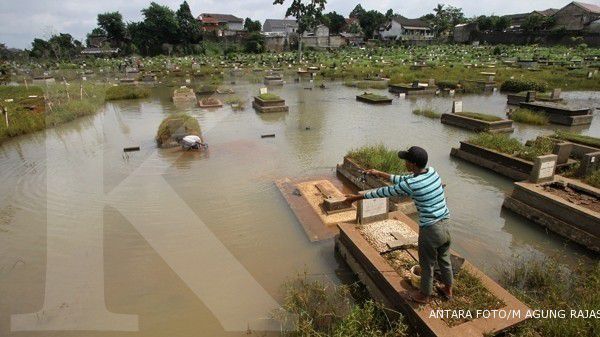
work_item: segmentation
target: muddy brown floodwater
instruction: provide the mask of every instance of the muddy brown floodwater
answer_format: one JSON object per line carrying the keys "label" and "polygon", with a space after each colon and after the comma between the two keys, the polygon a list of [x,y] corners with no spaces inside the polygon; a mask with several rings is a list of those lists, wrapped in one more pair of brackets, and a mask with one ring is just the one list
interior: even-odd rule
{"label": "muddy brown floodwater", "polygon": [[[280,285],[300,272],[338,282],[348,271],[333,257],[333,240],[311,243],[273,182],[278,179],[334,175],[335,166],[349,149],[379,142],[398,149],[419,143],[430,152],[430,163],[438,170],[447,186],[448,203],[451,211],[454,249],[490,275],[514,255],[558,256],[567,264],[587,255],[582,249],[501,208],[505,193],[510,191],[512,182],[490,171],[450,158],[450,148],[472,134],[411,113],[416,107],[431,107],[445,113],[451,109],[451,97],[396,99],[388,106],[372,106],[357,102],[354,97],[362,91],[328,83],[328,89],[305,90],[306,84],[291,83],[272,90],[284,98],[290,107],[289,113],[256,114],[249,105],[251,96],[261,87],[257,84],[240,84],[231,87],[248,100],[244,111],[232,111],[228,106],[211,112],[191,106],[174,106],[170,99],[171,88],[154,88],[150,99],[110,103],[99,113],[47,131],[19,137],[0,145],[0,336],[240,336],[260,327],[245,321],[244,310],[267,307],[281,300]],[[153,138],[160,121],[169,113],[185,109],[198,118],[211,149],[206,153],[157,150]],[[464,109],[502,116],[506,108],[505,94],[462,96]],[[566,99],[599,107],[600,92],[563,93]],[[514,136],[524,141],[556,128],[517,125]],[[597,113],[591,126],[576,130],[600,137],[600,118]],[[140,146],[141,150],[124,156],[123,147]],[[261,139],[260,134],[274,133],[276,137]]]}

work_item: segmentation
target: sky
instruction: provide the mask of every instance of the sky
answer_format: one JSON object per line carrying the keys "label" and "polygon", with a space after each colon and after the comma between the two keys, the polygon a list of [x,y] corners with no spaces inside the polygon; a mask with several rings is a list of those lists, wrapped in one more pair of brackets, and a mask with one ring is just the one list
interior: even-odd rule
{"label": "sky", "polygon": [[[74,38],[84,41],[86,34],[96,26],[96,18],[98,13],[118,11],[122,14],[126,22],[140,21],[142,17],[140,10],[148,6],[152,0],[102,0],[98,1],[80,0],[0,0],[0,42],[12,48],[30,48],[32,40],[37,37],[47,39],[54,33],[70,33]],[[560,8],[571,2],[566,0],[483,0],[479,1],[465,0],[328,0],[325,11],[335,11],[346,17],[358,2],[367,10],[374,9],[384,12],[391,8],[397,13],[410,18],[419,17],[430,12],[439,2],[461,8],[467,17],[482,15],[522,13],[549,8]],[[285,0],[285,5],[273,5],[271,0],[188,0],[193,15],[197,16],[201,13],[220,13],[233,14],[239,17],[257,19],[263,22],[267,18],[283,18],[286,7],[292,0]],[[168,6],[175,11],[183,0],[154,0],[159,4]],[[600,5],[598,0],[583,1]]]}

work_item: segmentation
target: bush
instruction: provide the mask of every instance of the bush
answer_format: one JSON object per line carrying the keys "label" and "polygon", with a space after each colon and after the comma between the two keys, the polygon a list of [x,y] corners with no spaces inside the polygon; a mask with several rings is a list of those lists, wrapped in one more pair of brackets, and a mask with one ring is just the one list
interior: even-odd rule
{"label": "bush", "polygon": [[532,91],[538,91],[543,92],[548,90],[548,85],[544,83],[527,80],[515,79],[510,79],[503,82],[501,86],[501,91],[511,92]]}
{"label": "bush", "polygon": [[545,125],[549,123],[549,120],[547,115],[543,113],[535,112],[528,109],[522,108],[518,108],[509,116],[513,121],[526,124],[537,125]]}
{"label": "bush", "polygon": [[185,113],[177,113],[166,117],[159,126],[155,139],[158,145],[160,146],[172,140],[174,136],[179,135],[183,136],[192,134],[193,135],[201,136],[201,129],[197,119]]}
{"label": "bush", "polygon": [[394,173],[399,173],[406,172],[406,169],[404,161],[398,157],[397,152],[389,149],[382,144],[371,146],[366,146],[352,150],[347,153],[347,156],[361,166],[367,169],[374,169],[385,172]]}
{"label": "bush", "polygon": [[129,86],[123,85],[125,86],[113,86],[108,88],[106,92],[106,100],[117,100],[132,99],[145,98],[150,95],[149,89],[135,86]]}
{"label": "bush", "polygon": [[430,108],[427,108],[423,109],[417,109],[413,110],[413,114],[423,116],[434,119],[440,118],[441,116],[441,114],[437,113],[437,112]]}

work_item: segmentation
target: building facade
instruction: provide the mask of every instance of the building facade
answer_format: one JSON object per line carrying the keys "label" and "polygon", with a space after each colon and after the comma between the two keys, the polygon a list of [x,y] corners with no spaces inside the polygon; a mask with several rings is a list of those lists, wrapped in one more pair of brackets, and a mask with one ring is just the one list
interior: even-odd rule
{"label": "building facade", "polygon": [[419,19],[409,19],[402,16],[395,16],[387,23],[379,29],[378,34],[382,40],[395,41],[401,41],[410,43],[427,42],[431,41],[434,37],[431,29],[428,23]]}

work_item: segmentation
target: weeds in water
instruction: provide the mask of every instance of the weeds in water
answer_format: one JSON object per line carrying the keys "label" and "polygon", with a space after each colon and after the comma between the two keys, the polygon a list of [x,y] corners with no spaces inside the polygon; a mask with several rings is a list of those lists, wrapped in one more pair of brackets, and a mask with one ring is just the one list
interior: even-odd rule
{"label": "weeds in water", "polygon": [[224,102],[227,104],[232,106],[233,110],[244,110],[245,108],[245,101],[243,100],[238,96],[233,96],[225,98]]}
{"label": "weeds in water", "polygon": [[441,114],[437,112],[430,108],[425,108],[423,109],[417,109],[413,110],[413,114],[423,116],[434,119],[440,118],[441,116]]}
{"label": "weeds in water", "polygon": [[116,100],[147,98],[150,94],[150,91],[146,88],[136,86],[124,85],[116,86],[109,87],[106,91],[106,100]]}
{"label": "weeds in water", "polygon": [[[382,306],[370,300],[358,304],[352,297],[350,287],[344,285],[336,286],[329,282],[317,280],[309,280],[306,273],[284,284],[284,301],[282,309],[273,313],[274,317],[279,320],[285,327],[294,322],[295,331],[283,332],[285,336],[303,336],[360,337],[364,336],[379,337],[406,336],[408,327],[403,322],[401,317],[398,313],[389,311]],[[391,313],[397,319],[390,319]],[[293,317],[293,322],[289,321]]]}
{"label": "weeds in water", "polygon": [[406,172],[405,162],[397,156],[397,152],[387,148],[382,144],[377,144],[379,145],[366,146],[356,149],[354,149],[347,153],[347,156],[361,166],[368,169],[374,169],[385,172],[392,173],[399,173]]}
{"label": "weeds in water", "polygon": [[506,336],[521,337],[537,336],[552,337],[575,336],[597,336],[600,331],[600,318],[584,318],[570,317],[572,310],[577,314],[585,310],[597,312],[600,307],[600,263],[596,261],[588,261],[570,270],[560,266],[556,260],[549,258],[530,258],[528,259],[516,259],[500,271],[500,283],[533,309],[565,310],[567,318],[549,318],[531,319],[512,331],[508,332]]}
{"label": "weeds in water", "polygon": [[528,109],[523,108],[519,108],[511,113],[510,117],[513,121],[526,124],[537,125],[546,125],[549,123],[549,119],[547,115],[543,113],[533,111]]}

